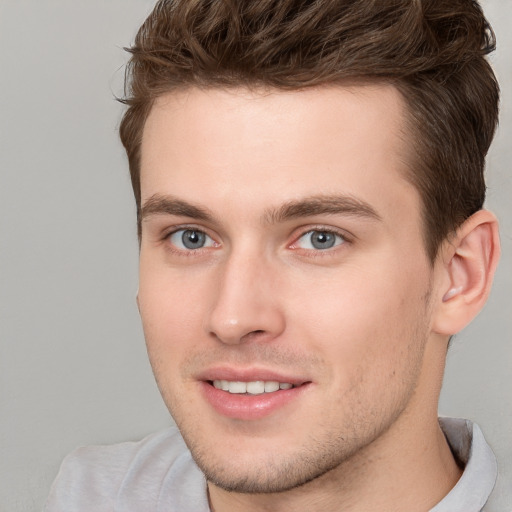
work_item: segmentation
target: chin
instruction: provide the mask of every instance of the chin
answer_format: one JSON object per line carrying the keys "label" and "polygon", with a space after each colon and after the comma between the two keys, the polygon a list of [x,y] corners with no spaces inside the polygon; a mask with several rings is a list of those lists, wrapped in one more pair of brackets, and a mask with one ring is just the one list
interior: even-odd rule
{"label": "chin", "polygon": [[226,491],[247,494],[264,494],[285,492],[297,488],[322,476],[333,469],[325,464],[311,464],[311,461],[303,460],[287,460],[280,457],[279,461],[262,461],[258,464],[251,464],[241,467],[237,464],[228,464],[210,463],[198,457],[194,457],[198,465],[205,475],[208,482]]}
{"label": "chin", "polygon": [[260,438],[252,446],[245,441],[221,442],[215,443],[209,442],[203,443],[199,438],[184,435],[185,440],[196,463],[210,483],[226,491],[247,494],[264,494],[285,492],[300,487],[325,475],[341,465],[361,447],[351,445],[340,438],[331,440],[309,439],[305,442],[292,443],[287,450],[283,442],[276,446],[265,445]]}

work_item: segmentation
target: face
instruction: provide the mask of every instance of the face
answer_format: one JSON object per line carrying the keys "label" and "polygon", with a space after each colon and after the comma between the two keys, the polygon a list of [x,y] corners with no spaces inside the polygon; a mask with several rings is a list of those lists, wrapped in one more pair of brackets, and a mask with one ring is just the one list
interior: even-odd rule
{"label": "face", "polygon": [[142,214],[139,303],[150,359],[160,391],[199,466],[216,486],[241,492],[269,492],[290,489],[340,467],[366,451],[393,426],[421,414],[415,399],[421,386],[425,348],[430,333],[429,294],[432,275],[423,242],[418,192],[405,180],[407,144],[403,139],[403,105],[399,94],[389,86],[360,86],[351,88],[327,87],[303,91],[189,90],[161,97],[152,109],[143,133],[141,174]]}

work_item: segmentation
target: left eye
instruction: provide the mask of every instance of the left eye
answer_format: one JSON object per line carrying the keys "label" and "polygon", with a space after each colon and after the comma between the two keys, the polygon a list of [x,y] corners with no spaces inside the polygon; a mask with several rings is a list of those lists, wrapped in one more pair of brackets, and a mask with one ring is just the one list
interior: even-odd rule
{"label": "left eye", "polygon": [[323,231],[313,230],[306,233],[299,238],[295,245],[303,249],[316,250],[326,250],[342,244],[346,241],[341,235],[328,231]]}
{"label": "left eye", "polygon": [[194,250],[209,247],[213,247],[215,244],[214,240],[202,231],[193,229],[180,229],[171,234],[169,237],[170,242],[180,250]]}

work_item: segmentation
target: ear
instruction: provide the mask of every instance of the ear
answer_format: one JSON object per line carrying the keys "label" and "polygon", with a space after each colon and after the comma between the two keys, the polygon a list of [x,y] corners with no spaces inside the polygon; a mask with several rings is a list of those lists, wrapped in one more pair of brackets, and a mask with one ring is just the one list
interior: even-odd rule
{"label": "ear", "polygon": [[460,331],[475,318],[484,305],[489,295],[495,270],[499,259],[500,249],[497,218],[488,210],[480,210],[465,221],[457,231],[454,237],[446,241],[441,248],[438,258],[442,267],[439,291],[433,319],[433,331],[442,335],[453,335]]}

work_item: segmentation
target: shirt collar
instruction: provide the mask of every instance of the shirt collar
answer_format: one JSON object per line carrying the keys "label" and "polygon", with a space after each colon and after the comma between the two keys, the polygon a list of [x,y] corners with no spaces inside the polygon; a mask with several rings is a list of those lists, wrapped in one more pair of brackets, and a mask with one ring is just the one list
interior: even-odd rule
{"label": "shirt collar", "polygon": [[[495,456],[478,426],[469,420],[449,418],[439,418],[440,425],[454,454],[461,463],[465,465],[462,476],[447,496],[433,508],[429,512],[481,512],[489,497],[494,487],[497,476],[497,464]],[[166,476],[163,488],[170,492],[169,496],[160,496],[157,509],[159,512],[167,509],[169,501],[177,504],[175,500],[179,501],[177,510],[184,512],[209,512],[205,477],[192,460],[190,453],[186,451],[173,466]]]}
{"label": "shirt collar", "polygon": [[463,473],[456,485],[444,499],[429,512],[481,512],[493,489],[497,478],[497,464],[495,456],[485,439],[482,432],[478,426],[469,420],[449,418],[439,418],[440,425],[455,456],[465,465]]}

